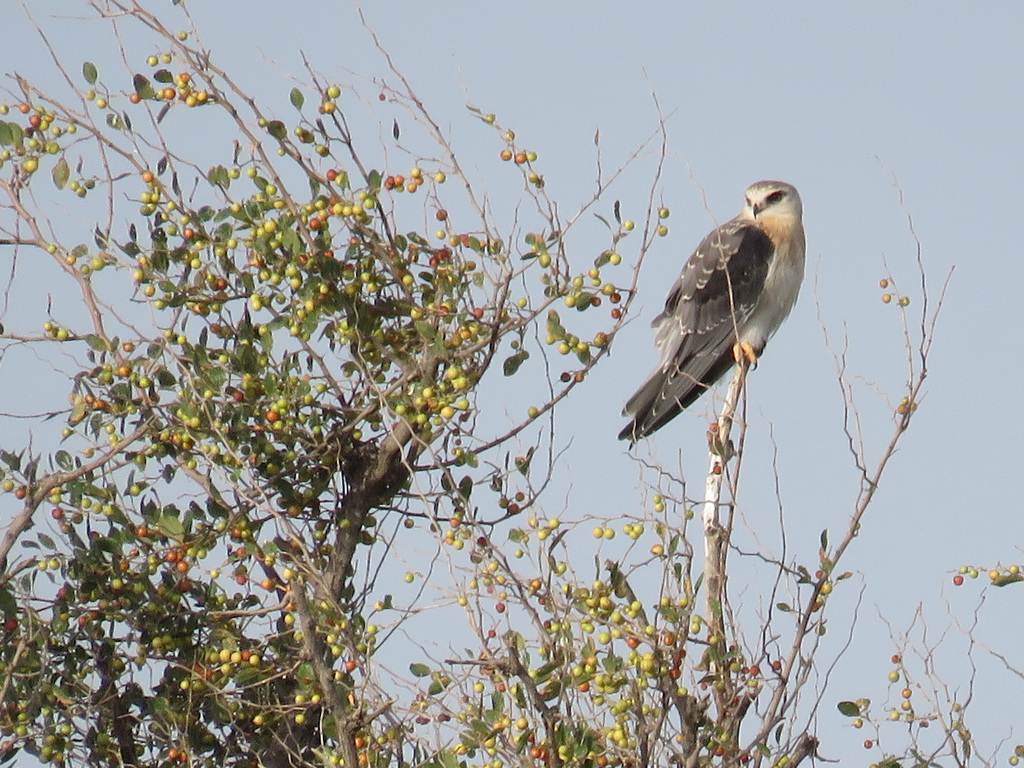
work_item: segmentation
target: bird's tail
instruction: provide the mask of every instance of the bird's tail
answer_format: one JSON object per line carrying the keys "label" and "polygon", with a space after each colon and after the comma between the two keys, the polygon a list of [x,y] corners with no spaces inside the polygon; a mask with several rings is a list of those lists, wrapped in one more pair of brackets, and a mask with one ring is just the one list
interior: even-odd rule
{"label": "bird's tail", "polygon": [[[709,365],[697,358],[688,360],[685,365],[673,365],[667,370],[658,368],[628,401],[622,415],[634,417],[618,435],[620,440],[629,440],[631,445],[656,431],[681,412],[691,405],[734,365],[730,350],[717,358]],[[701,364],[693,365],[695,359]]]}

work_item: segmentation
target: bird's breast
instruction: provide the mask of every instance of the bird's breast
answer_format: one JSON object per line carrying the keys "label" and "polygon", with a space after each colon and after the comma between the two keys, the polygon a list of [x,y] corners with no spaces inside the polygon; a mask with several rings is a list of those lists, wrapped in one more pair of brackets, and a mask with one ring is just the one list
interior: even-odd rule
{"label": "bird's breast", "polygon": [[772,227],[766,222],[761,224],[776,245],[776,250],[768,269],[760,298],[741,332],[742,340],[760,349],[776,331],[791,311],[796,301],[803,278],[805,246],[803,230],[799,223]]}

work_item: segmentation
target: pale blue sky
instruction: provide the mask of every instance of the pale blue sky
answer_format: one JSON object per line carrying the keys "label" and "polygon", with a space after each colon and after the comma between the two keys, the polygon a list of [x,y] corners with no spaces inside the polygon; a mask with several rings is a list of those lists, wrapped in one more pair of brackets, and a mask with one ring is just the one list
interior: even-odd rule
{"label": "pale blue sky", "polygon": [[[815,305],[834,341],[849,333],[849,370],[865,382],[856,388],[874,458],[890,425],[881,392],[896,397],[905,372],[897,310],[880,302],[883,258],[905,291],[916,285],[915,246],[892,179],[897,176],[921,243],[933,300],[950,267],[956,267],[937,335],[925,399],[845,565],[862,573],[864,603],[852,646],[837,667],[818,715],[825,757],[872,762],[878,755],[859,746],[865,735],[845,727],[833,704],[844,697],[884,698],[891,649],[880,614],[898,629],[908,625],[919,602],[935,636],[950,624],[944,600],[965,617],[976,604],[980,583],[953,591],[949,575],[958,565],[1020,562],[1023,537],[1019,392],[1024,259],[1012,230],[1019,218],[1024,160],[1024,4],[931,2],[520,2],[377,2],[365,6],[366,18],[429,109],[477,167],[500,214],[502,167],[490,161],[500,148],[463,110],[467,100],[494,114],[539,154],[549,193],[571,211],[593,192],[595,129],[600,129],[605,163],[613,168],[657,127],[652,91],[668,118],[669,155],[659,193],[672,211],[670,237],[657,243],[643,266],[639,317],[619,337],[613,356],[560,414],[560,435],[575,438],[560,466],[561,491],[547,502],[570,517],[624,514],[638,505],[638,466],[615,439],[621,405],[655,362],[649,325],[686,256],[710,227],[738,213],[746,185],[764,177],[795,183],[804,199],[809,269],[799,303],[750,381],[751,429],[741,503],[748,525],[773,541],[775,513],[769,425],[773,426],[792,557],[812,563],[821,528],[839,529],[851,508],[855,478],[841,432],[841,400]],[[350,83],[349,69],[370,76],[387,74],[350,5],[192,2],[201,37],[220,65],[285,115],[289,73],[304,79],[299,50],[327,77]],[[27,4],[75,74],[83,58],[118,66],[106,30],[98,23],[70,19],[91,15],[84,2],[38,0]],[[708,406],[703,401],[638,448],[701,482]],[[0,67],[47,83],[52,68],[16,1],[0,0],[5,39]],[[977,634],[1024,668],[1020,647],[1020,590],[989,590]],[[1006,732],[1005,703],[1021,697],[1020,680],[1010,695],[992,675],[981,677],[972,727],[989,751]],[[615,195],[637,217],[645,200],[648,156]],[[947,654],[944,676],[953,687],[968,682],[956,652]],[[606,241],[580,242],[579,264],[593,257]],[[17,315],[0,319],[16,329]]]}

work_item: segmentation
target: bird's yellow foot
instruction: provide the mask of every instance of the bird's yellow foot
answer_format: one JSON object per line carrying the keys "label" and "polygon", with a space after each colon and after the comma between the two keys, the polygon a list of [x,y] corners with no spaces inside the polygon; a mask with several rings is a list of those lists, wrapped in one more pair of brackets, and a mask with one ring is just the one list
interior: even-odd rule
{"label": "bird's yellow foot", "polygon": [[757,353],[749,343],[744,342],[740,342],[733,345],[733,352],[734,360],[738,363],[744,362],[755,369],[758,360]]}

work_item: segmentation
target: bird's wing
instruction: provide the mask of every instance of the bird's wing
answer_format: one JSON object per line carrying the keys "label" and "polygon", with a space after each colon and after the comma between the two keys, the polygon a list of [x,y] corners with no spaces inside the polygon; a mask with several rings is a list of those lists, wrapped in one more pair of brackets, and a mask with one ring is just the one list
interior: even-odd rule
{"label": "bird's wing", "polygon": [[646,382],[627,402],[623,413],[634,417],[618,437],[635,441],[656,430],[693,402],[732,366],[737,328],[741,329],[758,304],[775,248],[769,236],[752,221],[735,219],[711,231],[688,260],[681,275],[669,293],[664,310],[651,324],[657,327],[656,344],[661,350],[661,361]]}

